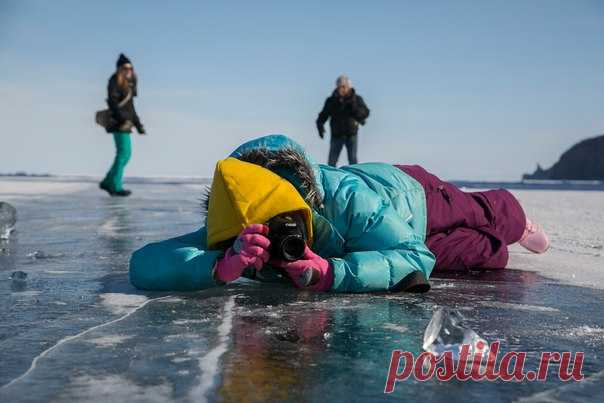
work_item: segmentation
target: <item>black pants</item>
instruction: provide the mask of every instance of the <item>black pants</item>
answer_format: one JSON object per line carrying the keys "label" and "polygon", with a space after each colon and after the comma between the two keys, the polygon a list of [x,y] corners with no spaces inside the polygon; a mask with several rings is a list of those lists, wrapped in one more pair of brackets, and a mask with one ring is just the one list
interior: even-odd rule
{"label": "black pants", "polygon": [[330,146],[328,161],[328,165],[335,167],[337,163],[339,156],[344,145],[346,146],[348,156],[348,160],[350,165],[358,163],[357,155],[358,135],[343,137],[338,137],[331,135]]}

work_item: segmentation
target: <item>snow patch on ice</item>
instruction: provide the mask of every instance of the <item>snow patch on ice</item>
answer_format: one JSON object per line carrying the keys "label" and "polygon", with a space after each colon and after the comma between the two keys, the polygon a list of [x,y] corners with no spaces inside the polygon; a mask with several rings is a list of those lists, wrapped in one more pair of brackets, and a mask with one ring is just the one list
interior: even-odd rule
{"label": "snow patch on ice", "polygon": [[10,200],[37,197],[42,197],[46,195],[59,194],[66,194],[73,193],[95,187],[95,184],[85,183],[64,183],[47,181],[31,180],[0,180],[0,192],[3,200]]}
{"label": "snow patch on ice", "polygon": [[169,342],[174,340],[187,339],[198,339],[199,337],[200,336],[194,333],[186,333],[184,334],[174,334],[163,337],[163,341]]}
{"label": "snow patch on ice", "polygon": [[172,303],[181,302],[185,301],[181,298],[177,297],[168,297],[170,298],[166,298],[158,302],[161,303]]}
{"label": "snow patch on ice", "polygon": [[495,308],[512,309],[517,310],[537,312],[559,312],[559,309],[549,307],[532,305],[524,304],[520,304],[500,302],[494,301],[481,301],[480,304],[484,306]]}
{"label": "snow patch on ice", "polygon": [[122,315],[132,311],[148,300],[146,296],[139,295],[116,293],[105,293],[99,295],[102,305],[112,313],[118,315]]}
{"label": "snow patch on ice", "polygon": [[454,288],[457,286],[453,283],[451,282],[448,282],[444,283],[438,283],[431,286],[433,287],[431,288],[436,289]]}
{"label": "snow patch on ice", "polygon": [[85,376],[80,376],[73,379],[67,389],[64,393],[64,397],[72,401],[96,401],[111,402],[118,401],[159,403],[172,400],[172,387],[167,384],[162,384],[156,385],[148,384],[143,386],[135,384],[124,377],[116,375],[100,376],[101,377]]}
{"label": "snow patch on ice", "polygon": [[171,362],[179,364],[177,363],[180,363],[190,361],[192,360],[192,357],[177,357],[172,359]]}
{"label": "snow patch on ice", "polygon": [[180,319],[172,321],[172,324],[177,325],[183,325],[196,324],[207,323],[209,320],[209,318],[206,318],[202,319]]}
{"label": "snow patch on ice", "polygon": [[107,336],[103,336],[87,340],[86,341],[90,343],[94,344],[98,347],[104,348],[111,347],[118,345],[131,338],[133,336],[117,335],[109,335]]}
{"label": "snow patch on ice", "polygon": [[385,323],[383,326],[384,329],[391,330],[402,333],[406,333],[408,331],[408,327],[391,323]]}
{"label": "snow patch on ice", "polygon": [[[595,396],[600,393],[601,384],[604,380],[604,371],[600,371],[590,376],[586,377],[580,382],[574,382],[565,384],[559,387],[541,392],[515,400],[514,403],[533,403],[544,402],[559,403],[571,401],[585,401],[594,400],[587,397],[588,396]],[[582,399],[576,400],[577,396],[585,396],[585,400]],[[589,393],[590,390],[594,393]]]}
{"label": "snow patch on ice", "polygon": [[545,277],[551,278],[568,284],[604,290],[604,270],[602,270],[602,246],[604,242],[601,229],[604,225],[604,215],[601,208],[604,201],[604,192],[576,191],[548,191],[524,190],[512,192],[519,199],[527,215],[540,224],[549,235],[552,246],[549,251],[541,255],[529,253],[517,244],[511,246],[508,267],[529,271],[534,271]]}
{"label": "snow patch on ice", "polygon": [[566,336],[573,337],[588,337],[586,336],[593,337],[604,338],[604,329],[599,327],[592,327],[586,325],[576,328],[566,329],[564,332]]}

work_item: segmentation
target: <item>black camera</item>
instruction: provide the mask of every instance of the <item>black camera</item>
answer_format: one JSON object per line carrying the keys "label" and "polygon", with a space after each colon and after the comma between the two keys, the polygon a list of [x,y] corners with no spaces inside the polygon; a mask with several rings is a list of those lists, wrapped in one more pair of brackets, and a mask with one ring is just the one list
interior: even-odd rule
{"label": "black camera", "polygon": [[268,237],[271,243],[269,251],[272,257],[289,261],[295,261],[303,258],[306,244],[307,236],[305,225],[302,215],[298,213],[286,213],[274,217],[268,221],[269,232]]}

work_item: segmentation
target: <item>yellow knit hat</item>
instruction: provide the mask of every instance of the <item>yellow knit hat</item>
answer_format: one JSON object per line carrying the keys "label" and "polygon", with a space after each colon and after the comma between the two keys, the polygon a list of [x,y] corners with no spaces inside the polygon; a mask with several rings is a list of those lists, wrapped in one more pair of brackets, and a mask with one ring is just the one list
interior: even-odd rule
{"label": "yellow knit hat", "polygon": [[260,166],[230,157],[217,163],[212,183],[207,218],[207,243],[209,249],[216,249],[218,243],[234,238],[246,227],[251,224],[263,224],[276,215],[298,211],[303,214],[309,239],[307,243],[312,244],[312,214],[311,210],[297,190],[291,183],[269,170]]}

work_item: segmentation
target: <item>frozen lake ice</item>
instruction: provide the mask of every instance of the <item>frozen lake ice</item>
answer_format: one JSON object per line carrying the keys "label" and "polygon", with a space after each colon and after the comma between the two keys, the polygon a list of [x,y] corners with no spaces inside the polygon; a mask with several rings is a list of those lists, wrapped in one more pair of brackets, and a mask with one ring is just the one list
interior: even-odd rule
{"label": "frozen lake ice", "polygon": [[[604,394],[604,316],[602,312],[604,276],[604,192],[535,190],[514,191],[529,214],[544,226],[552,238],[552,251],[538,257],[513,246],[509,268],[504,271],[442,275],[432,279],[433,289],[426,295],[388,294],[360,295],[311,294],[283,286],[240,281],[227,287],[191,293],[154,293],[137,291],[128,282],[127,271],[130,252],[146,243],[191,231],[201,224],[199,200],[201,185],[176,181],[140,181],[129,186],[135,194],[128,199],[110,198],[98,190],[94,182],[54,179],[0,178],[0,200],[9,202],[18,209],[18,222],[10,240],[0,242],[0,402],[76,401],[147,402],[196,401],[382,401],[398,399],[444,402],[455,401],[593,401]],[[474,330],[489,341],[500,340],[504,351],[528,351],[527,368],[537,368],[537,356],[543,351],[585,351],[584,382],[563,382],[551,375],[546,382],[449,382],[408,380],[397,384],[392,396],[383,394],[392,349],[420,352],[424,328],[439,305],[459,310]],[[12,272],[26,272],[26,278],[11,279]]]}

